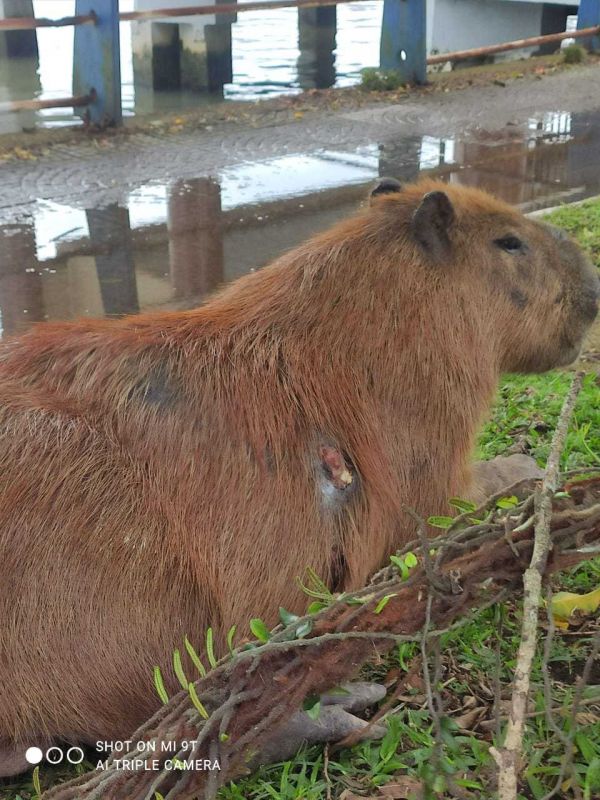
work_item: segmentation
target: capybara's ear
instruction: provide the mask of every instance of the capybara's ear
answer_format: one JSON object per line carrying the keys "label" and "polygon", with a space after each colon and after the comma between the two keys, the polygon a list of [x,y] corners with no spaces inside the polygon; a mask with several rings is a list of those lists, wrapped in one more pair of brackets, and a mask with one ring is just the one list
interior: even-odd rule
{"label": "capybara's ear", "polygon": [[381,178],[369,194],[371,199],[377,196],[384,194],[397,193],[402,191],[402,186],[400,182],[393,178]]}
{"label": "capybara's ear", "polygon": [[412,222],[412,231],[417,241],[434,257],[442,256],[447,253],[450,244],[448,232],[455,216],[453,207],[447,195],[440,190],[426,193],[413,215]]}

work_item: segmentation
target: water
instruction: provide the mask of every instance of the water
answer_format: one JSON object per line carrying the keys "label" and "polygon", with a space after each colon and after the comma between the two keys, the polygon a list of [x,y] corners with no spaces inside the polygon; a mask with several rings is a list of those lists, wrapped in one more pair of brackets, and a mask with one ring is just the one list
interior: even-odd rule
{"label": "water", "polygon": [[352,152],[321,151],[246,162],[184,180],[151,182],[129,191],[122,204],[84,208],[39,199],[14,216],[6,208],[0,214],[0,321],[4,334],[18,333],[40,320],[125,314],[145,309],[184,308],[196,305],[217,286],[269,262],[282,252],[356,210],[379,175],[395,175],[407,182],[425,174],[453,183],[480,186],[527,210],[600,193],[600,112],[574,114],[557,112],[530,117],[525,124],[494,131],[475,129],[456,137],[420,137],[375,141]]}
{"label": "water", "polygon": [[[225,86],[224,97],[232,99],[254,99],[292,93],[300,91],[297,60],[299,56],[297,9],[280,9],[266,12],[242,12],[232,27],[233,83]],[[38,29],[39,64],[29,59],[0,59],[0,101],[33,98],[50,99],[72,95],[73,28]],[[337,13],[337,48],[335,52],[335,86],[346,86],[359,82],[361,68],[378,64],[382,3],[373,0],[339,7]],[[122,102],[125,115],[194,106],[211,100],[197,93],[172,91],[151,92],[134,87],[131,40],[132,23],[125,22],[120,25],[121,42]],[[14,131],[40,124],[47,126],[71,124],[78,119],[67,109],[51,109],[42,111],[0,116],[0,131]],[[75,0],[34,0],[35,16],[57,18],[74,14]],[[121,11],[133,10],[133,0],[120,0]]]}

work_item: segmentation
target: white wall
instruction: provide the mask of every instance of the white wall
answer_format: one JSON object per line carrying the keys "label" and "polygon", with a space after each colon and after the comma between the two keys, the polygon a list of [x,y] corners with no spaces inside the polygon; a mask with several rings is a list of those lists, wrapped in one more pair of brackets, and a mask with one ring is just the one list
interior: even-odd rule
{"label": "white wall", "polygon": [[[427,0],[428,24],[428,51],[446,52],[483,46],[539,35],[541,30],[542,7],[541,2],[518,2],[514,0]],[[516,52],[521,56],[527,51],[520,50]]]}

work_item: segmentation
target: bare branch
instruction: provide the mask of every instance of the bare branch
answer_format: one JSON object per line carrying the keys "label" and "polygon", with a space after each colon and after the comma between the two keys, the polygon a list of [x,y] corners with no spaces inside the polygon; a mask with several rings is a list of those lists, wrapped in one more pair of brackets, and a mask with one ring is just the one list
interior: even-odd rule
{"label": "bare branch", "polygon": [[511,709],[503,748],[490,748],[491,752],[498,766],[498,800],[513,800],[517,799],[519,766],[530,681],[531,668],[536,649],[539,607],[542,593],[542,581],[552,544],[550,533],[552,514],[552,500],[557,488],[560,460],[577,398],[582,385],[583,373],[579,372],[573,378],[572,384],[564,403],[554,435],[542,484],[535,494],[535,530],[533,551],[530,564],[523,577],[524,594],[522,631],[514,677]]}

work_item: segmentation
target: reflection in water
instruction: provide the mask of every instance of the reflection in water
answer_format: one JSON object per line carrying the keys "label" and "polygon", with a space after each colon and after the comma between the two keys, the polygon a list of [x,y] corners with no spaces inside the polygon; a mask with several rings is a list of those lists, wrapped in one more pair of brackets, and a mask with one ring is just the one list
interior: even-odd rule
{"label": "reflection in water", "polygon": [[44,319],[44,304],[36,255],[35,234],[33,224],[8,225],[1,227],[2,243],[0,250],[0,310],[2,321],[3,336],[22,332],[35,322]]}
{"label": "reflection in water", "polygon": [[169,249],[170,277],[176,298],[194,297],[206,295],[223,282],[223,243],[221,225],[221,201],[219,185],[211,179],[201,178],[186,182],[177,180],[169,196],[167,222]]}
{"label": "reflection in water", "polygon": [[95,252],[96,269],[104,314],[108,316],[119,316],[129,313],[137,313],[139,308],[135,272],[131,242],[130,220],[128,210],[112,203],[104,208],[86,210],[90,242]]}
{"label": "reflection in water", "polygon": [[217,286],[267,262],[309,236],[354,211],[378,175],[392,175],[406,182],[427,174],[449,182],[482,187],[526,210],[581,198],[600,192],[600,113],[546,114],[522,126],[507,126],[500,131],[471,130],[459,138],[418,137],[378,142],[351,152],[326,150],[310,155],[297,154],[224,168],[214,177],[205,176],[163,184],[150,183],[131,191],[124,204],[86,211],[40,200],[25,223],[1,227],[3,242],[0,255],[0,312],[5,333],[20,332],[35,320],[123,314],[147,308],[181,308],[196,305]]}

